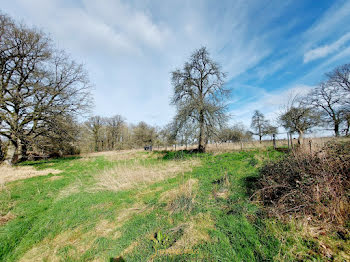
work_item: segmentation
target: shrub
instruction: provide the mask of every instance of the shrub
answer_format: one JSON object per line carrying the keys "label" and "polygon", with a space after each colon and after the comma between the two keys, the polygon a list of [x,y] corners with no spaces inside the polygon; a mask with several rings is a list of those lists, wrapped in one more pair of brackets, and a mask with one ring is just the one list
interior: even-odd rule
{"label": "shrub", "polygon": [[301,152],[293,152],[285,157],[275,162],[268,163],[261,168],[260,172],[262,176],[258,181],[258,190],[255,194],[256,198],[262,201],[263,205],[267,208],[268,213],[281,218],[287,218],[291,215],[295,216],[306,217],[314,222],[326,222],[339,226],[345,226],[350,217],[350,142],[338,143],[333,142],[326,145],[321,151],[316,154],[308,154]]}

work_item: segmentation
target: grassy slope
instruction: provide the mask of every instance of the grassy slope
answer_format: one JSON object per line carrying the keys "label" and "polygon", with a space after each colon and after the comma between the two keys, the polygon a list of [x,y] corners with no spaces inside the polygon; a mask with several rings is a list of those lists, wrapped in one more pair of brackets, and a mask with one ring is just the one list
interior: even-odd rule
{"label": "grassy slope", "polygon": [[[8,184],[7,189],[0,192],[0,213],[5,214],[9,211],[17,217],[0,228],[0,261],[15,261],[23,257],[34,257],[50,261],[53,254],[63,261],[80,261],[95,260],[108,261],[121,255],[127,261],[146,261],[150,259],[157,261],[182,261],[195,260],[218,261],[268,261],[282,256],[283,250],[295,245],[295,239],[284,245],[270,232],[278,232],[278,226],[270,221],[266,222],[261,217],[259,208],[250,202],[247,195],[250,180],[257,176],[257,166],[264,159],[276,158],[279,153],[271,151],[230,153],[215,156],[205,155],[200,157],[202,165],[187,173],[148,186],[115,192],[90,190],[95,182],[94,176],[102,170],[112,167],[117,164],[100,156],[87,162],[72,158],[48,161],[50,163],[34,163],[39,168],[51,168],[63,170],[62,179],[48,180],[50,176],[36,177]],[[197,179],[198,183],[194,188],[195,194],[194,207],[189,211],[171,213],[167,208],[168,204],[162,197],[165,192],[177,189],[190,179]],[[196,245],[183,249],[170,251],[173,244],[186,237]],[[154,235],[157,231],[166,236],[166,241],[154,241]],[[170,154],[169,159],[145,159],[151,163],[158,163],[162,161],[175,161]],[[188,227],[193,224],[191,231],[175,230],[180,227]],[[311,254],[309,259],[319,259],[316,253],[304,252]],[[224,192],[223,197],[215,197],[217,192]],[[225,183],[221,183],[225,175],[229,178]],[[138,205],[145,208],[129,209]],[[301,245],[299,250],[304,250],[306,245]],[[74,184],[74,190],[69,191]]]}

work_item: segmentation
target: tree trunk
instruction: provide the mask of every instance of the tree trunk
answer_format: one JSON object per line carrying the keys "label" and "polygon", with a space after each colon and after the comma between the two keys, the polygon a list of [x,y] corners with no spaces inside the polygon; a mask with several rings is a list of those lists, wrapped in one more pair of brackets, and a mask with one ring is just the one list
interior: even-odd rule
{"label": "tree trunk", "polygon": [[201,152],[205,152],[204,137],[204,115],[202,110],[200,113],[200,119],[199,123],[200,125],[200,129],[198,143],[198,151]]}
{"label": "tree trunk", "polygon": [[262,137],[263,136],[259,135],[259,139],[260,145],[262,142]]}
{"label": "tree trunk", "polygon": [[17,160],[16,152],[17,150],[17,144],[15,142],[11,141],[10,141],[7,149],[5,157],[4,162],[5,163],[9,165],[13,165]]}
{"label": "tree trunk", "polygon": [[3,147],[2,148],[2,143],[0,140],[0,161],[3,160],[4,156]]}
{"label": "tree trunk", "polygon": [[303,134],[304,136],[303,131],[298,131],[298,145],[302,145],[303,143]]}
{"label": "tree trunk", "polygon": [[27,147],[26,143],[22,140],[18,138],[17,141],[17,162],[19,162],[26,161],[27,159]]}
{"label": "tree trunk", "polygon": [[338,137],[339,137],[339,123],[335,122],[337,123],[334,123],[334,128],[335,136]]}

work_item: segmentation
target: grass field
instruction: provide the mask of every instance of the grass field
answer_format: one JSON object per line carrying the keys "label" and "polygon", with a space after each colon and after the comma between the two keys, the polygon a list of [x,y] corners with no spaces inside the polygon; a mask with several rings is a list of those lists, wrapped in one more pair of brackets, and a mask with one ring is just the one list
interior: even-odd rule
{"label": "grass field", "polygon": [[[44,161],[23,163],[18,169],[28,169],[39,173],[25,179],[20,174],[15,181],[4,181],[0,189],[0,261],[274,261],[288,261],[299,259],[319,261],[323,259],[320,254],[322,248],[306,234],[301,233],[303,229],[293,222],[283,224],[265,216],[259,207],[249,200],[251,184],[258,175],[258,167],[265,161],[272,161],[282,154],[272,150],[257,150],[253,151],[218,154],[189,155],[178,152],[153,152],[133,151],[97,154]],[[339,251],[340,256],[348,250]],[[47,168],[50,174],[43,174]]]}

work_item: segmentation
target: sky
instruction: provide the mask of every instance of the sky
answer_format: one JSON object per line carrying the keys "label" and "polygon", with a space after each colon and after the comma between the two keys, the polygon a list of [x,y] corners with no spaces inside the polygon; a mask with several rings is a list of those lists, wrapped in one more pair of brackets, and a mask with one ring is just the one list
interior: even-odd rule
{"label": "sky", "polygon": [[244,0],[240,1],[188,0],[98,0],[0,0],[0,10],[17,20],[38,28],[49,34],[58,47],[67,51],[75,60],[84,64],[93,85],[94,106],[91,114],[106,116],[118,114],[123,115],[130,124],[144,121],[150,124],[160,126],[170,122],[175,113],[175,108],[169,104],[173,89],[170,81],[171,71],[181,67],[188,59],[193,51],[203,46],[207,47],[213,60],[217,61],[227,74],[226,85],[233,90],[229,103],[229,111],[232,116],[231,123],[242,122],[248,127],[254,110],[261,110],[273,123],[291,94],[307,92],[324,79],[324,74],[339,65],[350,62],[350,0],[316,0]]}

